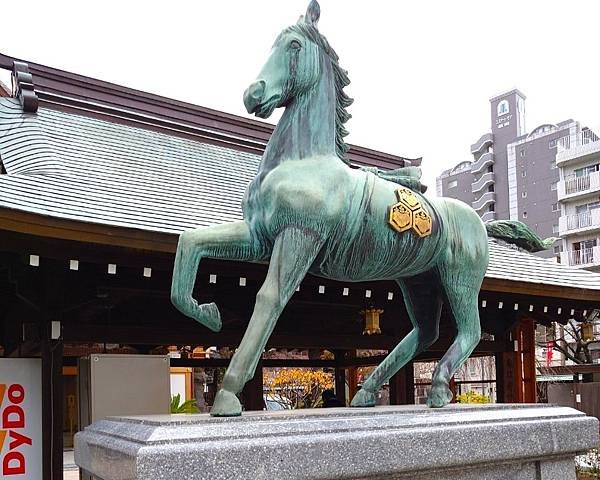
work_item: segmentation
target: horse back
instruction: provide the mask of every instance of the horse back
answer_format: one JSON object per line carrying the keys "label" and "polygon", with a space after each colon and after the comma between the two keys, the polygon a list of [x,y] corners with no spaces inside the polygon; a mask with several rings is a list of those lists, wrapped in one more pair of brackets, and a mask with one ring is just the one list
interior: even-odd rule
{"label": "horse back", "polygon": [[352,171],[355,178],[354,189],[347,197],[345,206],[336,226],[311,271],[316,274],[345,281],[361,281],[399,278],[403,276],[411,276],[430,269],[436,262],[444,237],[443,217],[439,214],[435,205],[419,193],[377,177],[370,172]]}

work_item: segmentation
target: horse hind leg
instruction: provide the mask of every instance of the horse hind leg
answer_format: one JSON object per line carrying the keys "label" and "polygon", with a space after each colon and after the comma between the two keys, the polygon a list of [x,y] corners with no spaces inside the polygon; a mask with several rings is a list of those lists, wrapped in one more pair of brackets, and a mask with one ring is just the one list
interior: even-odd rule
{"label": "horse hind leg", "polygon": [[457,332],[456,338],[435,369],[432,379],[432,387],[428,396],[427,405],[431,407],[443,407],[452,400],[452,393],[449,388],[449,381],[460,366],[465,362],[479,342],[481,337],[481,331],[478,308],[478,296],[479,288],[471,285],[462,285],[447,279],[444,283],[447,301],[456,326]]}
{"label": "horse hind leg", "polygon": [[403,293],[406,308],[413,327],[412,331],[394,348],[363,384],[352,400],[351,406],[356,407],[374,406],[376,402],[376,394],[381,387],[385,383],[407,363],[419,353],[426,349],[437,340],[439,333],[439,321],[441,313],[442,299],[442,287],[436,273],[431,271],[417,276],[397,281]]}
{"label": "horse hind leg", "polygon": [[180,236],[175,260],[171,290],[171,301],[178,310],[214,331],[219,331],[221,327],[220,313],[217,307],[213,302],[199,305],[192,296],[200,260],[205,257],[225,259],[244,260],[256,260],[261,257],[260,250],[257,245],[253,244],[249,229],[245,221],[236,222],[191,230],[183,232]]}

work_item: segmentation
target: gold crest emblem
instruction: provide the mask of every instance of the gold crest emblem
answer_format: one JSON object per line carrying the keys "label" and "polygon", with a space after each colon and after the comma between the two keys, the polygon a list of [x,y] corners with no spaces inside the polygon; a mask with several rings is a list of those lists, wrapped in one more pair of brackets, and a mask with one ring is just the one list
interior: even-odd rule
{"label": "gold crest emblem", "polygon": [[415,210],[421,206],[419,200],[413,191],[405,188],[401,188],[396,191],[399,201],[405,204],[410,210]]}
{"label": "gold crest emblem", "polygon": [[396,231],[401,232],[408,230],[412,227],[412,214],[408,208],[402,203],[397,203],[390,208],[390,213],[389,222]]}
{"label": "gold crest emblem", "polygon": [[431,234],[432,228],[432,220],[429,214],[421,207],[413,213],[413,228],[417,234],[421,237],[427,236]]}
{"label": "gold crest emblem", "polygon": [[432,230],[432,219],[429,213],[423,208],[419,199],[412,191],[406,188],[399,188],[396,192],[399,202],[390,207],[389,217],[388,221],[392,228],[400,233],[411,229],[420,237],[425,237],[431,234]]}

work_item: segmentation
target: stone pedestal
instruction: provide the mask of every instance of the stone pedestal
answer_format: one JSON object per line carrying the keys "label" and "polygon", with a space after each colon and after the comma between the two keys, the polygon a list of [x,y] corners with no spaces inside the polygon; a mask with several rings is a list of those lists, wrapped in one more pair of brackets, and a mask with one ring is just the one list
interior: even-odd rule
{"label": "stone pedestal", "polygon": [[363,409],[342,408],[271,412],[250,412],[239,418],[212,418],[206,414],[112,418],[97,422],[75,436],[75,460],[80,467],[102,480],[208,479],[213,480],[339,479],[486,480],[575,480],[574,455],[598,445],[598,421],[570,408],[539,405],[492,405],[470,406],[453,405],[437,410],[416,406],[398,406]]}

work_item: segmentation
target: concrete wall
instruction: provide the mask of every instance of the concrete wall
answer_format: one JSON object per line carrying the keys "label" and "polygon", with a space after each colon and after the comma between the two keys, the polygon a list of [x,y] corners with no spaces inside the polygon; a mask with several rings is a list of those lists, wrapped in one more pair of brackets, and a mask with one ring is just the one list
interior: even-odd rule
{"label": "concrete wall", "polygon": [[[520,220],[526,223],[544,238],[558,235],[554,228],[559,223],[560,211],[552,211],[553,205],[558,203],[557,190],[552,190],[552,185],[559,181],[559,169],[555,167],[556,149],[555,144],[558,139],[568,135],[568,128],[563,128],[526,139],[515,146],[516,162],[517,200]],[[540,254],[541,256],[550,257],[554,255],[551,250]],[[527,217],[522,216],[526,211]]]}

